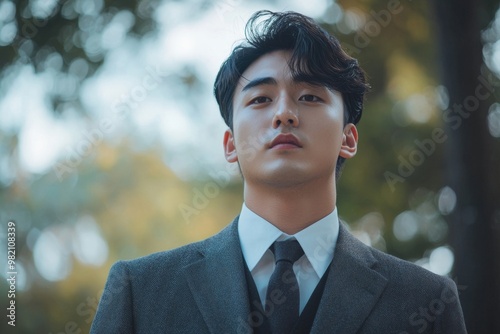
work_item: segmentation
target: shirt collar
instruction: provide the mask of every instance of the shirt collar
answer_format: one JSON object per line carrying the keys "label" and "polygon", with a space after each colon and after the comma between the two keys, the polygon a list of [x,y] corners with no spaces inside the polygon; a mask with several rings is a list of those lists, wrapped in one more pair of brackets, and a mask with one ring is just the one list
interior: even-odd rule
{"label": "shirt collar", "polygon": [[305,254],[318,276],[322,277],[331,262],[339,233],[339,222],[336,208],[328,215],[304,229],[291,236],[281,231],[269,222],[252,211],[243,203],[238,222],[238,231],[243,255],[248,267],[250,271],[252,271],[272,244],[278,238],[282,239],[295,238],[299,243],[303,249]]}

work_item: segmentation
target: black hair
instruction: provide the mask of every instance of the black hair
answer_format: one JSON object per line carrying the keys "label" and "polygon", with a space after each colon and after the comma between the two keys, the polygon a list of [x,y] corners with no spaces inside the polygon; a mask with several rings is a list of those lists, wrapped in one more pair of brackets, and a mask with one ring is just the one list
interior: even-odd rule
{"label": "black hair", "polygon": [[[342,48],[338,40],[321,27],[312,19],[304,15],[294,12],[273,12],[265,10],[254,13],[247,23],[245,30],[245,40],[239,45],[234,48],[230,56],[222,65],[217,75],[214,85],[214,93],[219,106],[220,112],[225,122],[232,131],[233,127],[233,98],[238,81],[245,70],[255,61],[262,56],[271,52],[279,50],[288,50],[292,53],[289,64],[293,79],[323,86],[341,92],[344,103],[344,124],[350,123],[357,124],[361,118],[363,106],[364,96],[369,87],[363,71],[359,66],[357,60],[348,55]],[[336,168],[336,176],[339,177],[341,167],[345,159],[339,156]]]}

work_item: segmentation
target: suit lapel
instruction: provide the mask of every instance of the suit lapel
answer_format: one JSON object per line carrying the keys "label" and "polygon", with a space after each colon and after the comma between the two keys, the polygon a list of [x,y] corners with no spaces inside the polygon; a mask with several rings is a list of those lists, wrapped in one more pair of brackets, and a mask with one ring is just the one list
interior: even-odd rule
{"label": "suit lapel", "polygon": [[377,302],[386,286],[388,280],[372,268],[377,262],[367,247],[353,237],[341,223],[337,244],[322,298],[310,333],[336,333],[349,334],[357,332]]}
{"label": "suit lapel", "polygon": [[203,258],[185,268],[185,271],[189,286],[199,309],[211,333],[225,333],[234,332],[236,327],[240,333],[247,331],[246,319],[250,313],[250,306],[241,250],[237,228],[237,218],[228,227],[212,238],[205,240],[200,248],[200,252]]}

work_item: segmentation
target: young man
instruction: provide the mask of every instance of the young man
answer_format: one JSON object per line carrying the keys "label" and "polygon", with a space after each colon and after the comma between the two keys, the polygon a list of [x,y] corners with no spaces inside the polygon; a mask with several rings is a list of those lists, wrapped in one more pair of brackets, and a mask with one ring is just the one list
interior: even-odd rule
{"label": "young man", "polygon": [[336,40],[309,18],[294,12],[278,13],[264,11],[255,13],[247,25],[247,41],[235,48],[221,68],[215,82],[215,94],[223,117],[229,128],[224,134],[224,148],[227,161],[239,164],[244,180],[244,202],[241,213],[228,227],[211,238],[173,250],[130,261],[120,261],[112,267],[92,328],[91,333],[413,333],[466,333],[456,287],[452,281],[366,246],[352,237],[339,221],[336,206],[336,181],[343,161],[354,156],[357,148],[358,134],[355,124],[360,120],[367,83],[358,63],[344,52]]}

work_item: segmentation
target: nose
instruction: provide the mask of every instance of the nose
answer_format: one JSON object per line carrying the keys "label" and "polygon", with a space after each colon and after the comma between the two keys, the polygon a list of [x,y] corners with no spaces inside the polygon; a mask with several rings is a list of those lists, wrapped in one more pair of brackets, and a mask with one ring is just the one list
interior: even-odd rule
{"label": "nose", "polygon": [[296,110],[292,107],[295,105],[286,99],[282,99],[284,100],[278,105],[278,109],[274,115],[273,120],[273,128],[277,128],[281,126],[285,126],[298,127],[299,123],[299,119]]}

